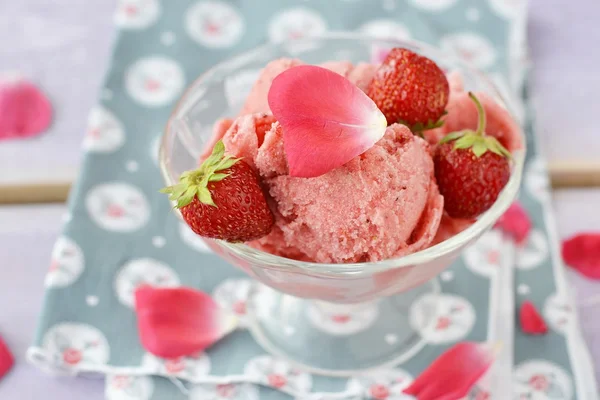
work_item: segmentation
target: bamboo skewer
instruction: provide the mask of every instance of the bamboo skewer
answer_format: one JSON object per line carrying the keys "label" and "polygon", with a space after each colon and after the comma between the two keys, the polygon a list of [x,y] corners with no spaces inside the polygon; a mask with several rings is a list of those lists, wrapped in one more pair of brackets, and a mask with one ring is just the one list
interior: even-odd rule
{"label": "bamboo skewer", "polygon": [[[17,185],[0,185],[0,204],[56,203],[65,202],[67,198],[72,183],[66,182],[38,183],[21,184]],[[600,188],[600,162],[555,162],[548,165],[551,184],[554,189],[563,188],[571,188],[594,187]]]}

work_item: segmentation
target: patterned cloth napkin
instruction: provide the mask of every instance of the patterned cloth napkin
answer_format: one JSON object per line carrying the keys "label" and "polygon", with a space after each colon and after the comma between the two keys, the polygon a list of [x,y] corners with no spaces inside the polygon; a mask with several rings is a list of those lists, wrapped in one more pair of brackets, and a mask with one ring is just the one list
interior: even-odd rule
{"label": "patterned cloth napkin", "polygon": [[[348,398],[402,399],[401,389],[439,354],[460,340],[482,341],[497,338],[501,330],[514,332],[514,351],[498,386],[510,387],[510,368],[514,367],[513,391],[518,399],[567,399],[596,400],[597,396],[590,359],[579,331],[557,248],[546,172],[533,132],[526,88],[525,2],[510,0],[226,0],[121,0],[115,17],[120,32],[99,104],[92,110],[85,142],[86,155],[82,171],[71,195],[68,220],[55,248],[46,283],[46,302],[28,359],[47,370],[75,374],[107,374],[106,397],[113,400],[214,399],[305,399]],[[206,352],[181,359],[163,360],[146,353],[138,341],[132,295],[135,287],[142,283],[168,287],[184,284],[213,294],[217,301],[243,317],[251,281],[213,254],[171,212],[166,197],[156,193],[162,184],[157,165],[157,143],[174,103],[188,84],[213,64],[270,40],[319,33],[329,30],[357,30],[374,35],[418,39],[460,54],[488,73],[509,100],[526,127],[529,151],[521,200],[535,223],[528,242],[515,250],[497,230],[489,232],[440,277],[442,292],[437,325],[419,332],[429,344],[415,356],[396,368],[346,380],[312,376],[264,353],[243,326]],[[512,327],[511,318],[499,318],[503,298],[518,304],[528,298],[542,310],[552,329],[545,337],[525,336]],[[312,321],[319,328],[342,336],[375,320],[351,315],[343,326],[323,314]],[[506,399],[483,380],[470,394],[469,399]],[[498,275],[498,266],[515,272],[515,283]],[[423,313],[424,302],[416,302],[412,314]],[[235,92],[249,89],[242,79],[231,83],[240,85]]]}

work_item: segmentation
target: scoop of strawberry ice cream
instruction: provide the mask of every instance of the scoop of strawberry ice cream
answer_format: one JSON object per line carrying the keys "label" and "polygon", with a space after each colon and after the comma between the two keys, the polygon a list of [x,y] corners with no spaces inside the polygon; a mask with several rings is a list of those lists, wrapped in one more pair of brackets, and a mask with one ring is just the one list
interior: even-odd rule
{"label": "scoop of strawberry ice cream", "polygon": [[243,156],[254,165],[261,176],[276,220],[275,227],[270,234],[249,244],[254,247],[285,257],[320,262],[342,263],[347,262],[372,261],[403,255],[428,247],[433,240],[442,214],[443,202],[433,177],[433,165],[426,142],[415,136],[405,126],[397,124],[388,127],[384,137],[372,148],[344,165],[316,178],[296,178],[288,175],[281,126],[275,122],[261,141],[249,120],[260,121],[262,113],[239,118],[222,138],[227,150],[236,156]]}
{"label": "scoop of strawberry ice cream", "polygon": [[[268,102],[268,92],[275,77],[286,70],[304,63],[295,59],[279,59],[270,63],[263,69],[237,119],[222,119],[215,124],[212,143],[222,139],[228,152],[242,158],[260,174],[270,207],[275,215],[275,225],[269,235],[247,244],[266,252],[298,260],[333,263],[373,261],[410,254],[446,240],[470,226],[475,221],[454,219],[443,212],[443,201],[433,175],[432,146],[410,132],[408,128],[399,124],[389,125],[383,138],[369,150],[342,166],[316,178],[297,178],[289,176],[281,125],[272,117]],[[461,74],[450,72],[448,76],[451,89],[445,122],[441,128],[425,131],[426,140],[433,145],[448,133],[477,127],[477,110],[465,91]],[[519,128],[506,110],[484,93],[476,93],[487,114],[487,133],[494,136],[511,152],[522,147]],[[352,64],[344,61],[332,61],[320,65],[345,77],[362,90],[366,90],[379,66],[367,63]]]}

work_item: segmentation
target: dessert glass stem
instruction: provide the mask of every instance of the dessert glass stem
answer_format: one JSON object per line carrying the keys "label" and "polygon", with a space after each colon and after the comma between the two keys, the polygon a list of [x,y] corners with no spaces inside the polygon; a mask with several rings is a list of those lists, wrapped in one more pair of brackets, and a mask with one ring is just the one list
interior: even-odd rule
{"label": "dessert glass stem", "polygon": [[427,343],[422,333],[433,327],[437,319],[437,300],[440,286],[435,279],[409,291],[367,302],[351,304],[340,304],[300,298],[288,295],[257,283],[250,296],[249,319],[251,333],[259,345],[269,353],[298,367],[316,374],[331,376],[349,376],[375,369],[392,367],[408,359],[418,352]]}

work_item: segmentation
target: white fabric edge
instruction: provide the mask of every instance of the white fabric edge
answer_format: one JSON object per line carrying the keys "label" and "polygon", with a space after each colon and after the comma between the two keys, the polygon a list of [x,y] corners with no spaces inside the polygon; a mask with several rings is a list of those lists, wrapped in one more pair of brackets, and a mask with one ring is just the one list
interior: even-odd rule
{"label": "white fabric edge", "polygon": [[62,368],[51,362],[49,357],[45,349],[31,345],[26,352],[26,358],[28,362],[47,373],[57,376],[90,376],[86,374],[98,375],[100,377],[113,375],[142,376],[156,376],[165,378],[170,380],[179,379],[195,384],[221,385],[228,384],[242,384],[247,383],[254,384],[282,392],[296,398],[300,398],[304,400],[346,400],[354,396],[360,396],[363,394],[358,390],[346,389],[340,392],[300,392],[286,388],[282,388],[276,389],[270,386],[250,375],[240,375],[218,376],[209,375],[190,377],[162,373],[151,368],[141,366],[131,367],[116,367],[104,364],[82,363],[76,368]]}

